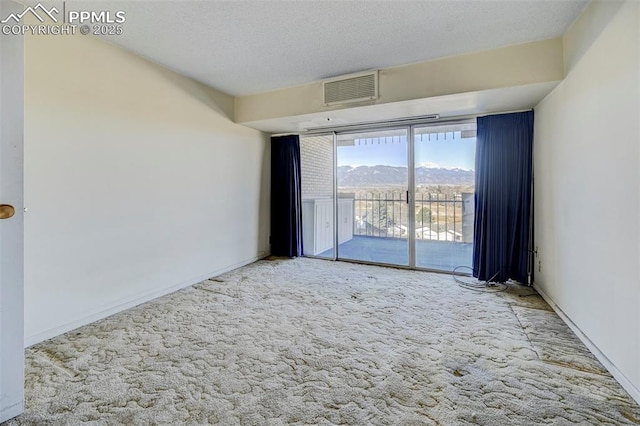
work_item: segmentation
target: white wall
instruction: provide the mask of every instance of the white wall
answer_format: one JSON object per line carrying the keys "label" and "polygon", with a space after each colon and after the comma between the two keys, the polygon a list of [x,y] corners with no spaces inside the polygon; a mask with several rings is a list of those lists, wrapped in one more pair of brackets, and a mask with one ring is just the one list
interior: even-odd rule
{"label": "white wall", "polygon": [[25,342],[29,345],[125,308],[252,261],[267,254],[269,227],[269,176],[268,139],[266,134],[232,123],[233,99],[91,36],[26,37],[25,203],[28,208],[25,226]]}
{"label": "white wall", "polygon": [[[12,205],[15,209],[15,214],[11,217],[0,220],[0,423],[23,413],[24,405],[23,280],[23,143],[23,107],[24,103],[23,84],[24,69],[23,46],[24,41],[22,36],[0,34],[0,203]],[[10,1],[0,1],[0,16],[5,17],[12,13],[19,13],[24,9],[20,4]]]}
{"label": "white wall", "polygon": [[565,36],[566,78],[551,94],[536,107],[534,150],[535,196],[535,243],[538,247],[541,272],[536,271],[535,284],[588,339],[616,377],[636,399],[640,401],[640,140],[640,3],[632,0],[625,3],[592,3]]}

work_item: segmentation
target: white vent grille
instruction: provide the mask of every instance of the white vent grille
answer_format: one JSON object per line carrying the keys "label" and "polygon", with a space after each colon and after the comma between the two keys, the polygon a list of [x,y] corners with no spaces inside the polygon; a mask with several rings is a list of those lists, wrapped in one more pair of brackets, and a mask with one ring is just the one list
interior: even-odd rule
{"label": "white vent grille", "polygon": [[324,99],[324,104],[329,105],[342,104],[346,103],[373,100],[378,98],[378,71],[327,80],[323,83]]}

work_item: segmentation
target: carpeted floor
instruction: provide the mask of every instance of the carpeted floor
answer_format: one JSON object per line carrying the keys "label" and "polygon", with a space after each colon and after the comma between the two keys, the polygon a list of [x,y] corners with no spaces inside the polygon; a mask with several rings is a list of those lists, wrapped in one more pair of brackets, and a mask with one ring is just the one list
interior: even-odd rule
{"label": "carpeted floor", "polygon": [[515,285],[500,293],[479,293],[458,287],[450,276],[310,259],[261,261],[137,307],[34,346],[26,351],[26,413],[9,424],[187,424],[260,425],[299,424],[397,425],[439,425],[640,424],[640,409],[539,296],[519,297],[533,293],[531,289]]}

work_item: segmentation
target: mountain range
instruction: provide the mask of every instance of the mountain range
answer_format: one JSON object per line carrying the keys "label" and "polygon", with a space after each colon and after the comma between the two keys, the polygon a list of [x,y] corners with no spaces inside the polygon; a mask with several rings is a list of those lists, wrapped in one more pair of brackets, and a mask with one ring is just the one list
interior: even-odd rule
{"label": "mountain range", "polygon": [[[339,166],[337,170],[338,180],[339,187],[350,187],[354,188],[361,187],[406,185],[408,178],[408,167],[375,165],[377,166]],[[415,170],[416,185],[473,185],[475,180],[475,171],[456,168],[449,169],[447,168],[419,166]]]}

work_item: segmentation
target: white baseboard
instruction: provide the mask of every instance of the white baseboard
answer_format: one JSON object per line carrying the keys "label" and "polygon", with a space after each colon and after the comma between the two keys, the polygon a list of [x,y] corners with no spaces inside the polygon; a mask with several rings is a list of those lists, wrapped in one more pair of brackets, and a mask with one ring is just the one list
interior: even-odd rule
{"label": "white baseboard", "polygon": [[542,289],[534,283],[533,287],[553,309],[558,315],[576,335],[603,365],[621,385],[630,395],[634,400],[640,404],[640,391],[607,357],[569,317],[562,310]]}
{"label": "white baseboard", "polygon": [[253,257],[225,267],[171,286],[158,290],[147,291],[115,302],[102,308],[98,312],[94,312],[70,322],[44,331],[30,336],[25,336],[25,348],[75,329],[82,326],[102,319],[114,314],[157,298],[174,292],[208,279],[254,262],[268,256],[262,251],[259,256]]}
{"label": "white baseboard", "polygon": [[20,401],[4,407],[4,401],[2,406],[0,409],[0,423],[11,419],[18,416],[24,412],[24,401]]}

